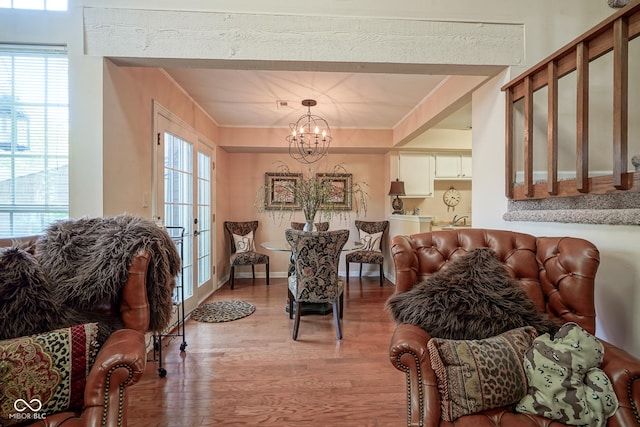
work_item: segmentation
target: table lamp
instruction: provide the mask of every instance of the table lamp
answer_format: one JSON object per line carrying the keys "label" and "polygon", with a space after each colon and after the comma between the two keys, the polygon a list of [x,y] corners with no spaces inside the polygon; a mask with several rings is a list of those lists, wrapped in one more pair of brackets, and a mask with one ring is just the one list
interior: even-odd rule
{"label": "table lamp", "polygon": [[400,181],[399,179],[394,180],[396,181],[392,181],[388,195],[393,196],[397,196],[392,201],[393,214],[403,214],[403,203],[399,196],[404,196],[405,194],[404,181]]}

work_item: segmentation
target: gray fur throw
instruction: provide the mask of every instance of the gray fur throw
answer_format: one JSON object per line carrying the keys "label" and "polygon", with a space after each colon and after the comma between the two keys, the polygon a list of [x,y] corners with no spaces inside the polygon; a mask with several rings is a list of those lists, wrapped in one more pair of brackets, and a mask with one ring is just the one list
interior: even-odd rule
{"label": "gray fur throw", "polygon": [[487,248],[477,248],[470,251],[451,262],[449,266],[437,272],[405,292],[395,294],[387,300],[386,306],[393,320],[397,322],[417,325],[429,333],[432,337],[461,340],[483,339],[498,335],[509,330],[525,326],[533,326],[539,334],[548,333],[554,334],[558,327],[548,314],[538,312],[532,301],[518,283],[509,274],[494,252]]}
{"label": "gray fur throw", "polygon": [[0,340],[30,335],[73,325],[71,312],[65,309],[56,301],[47,279],[34,256],[20,248],[0,248]]}
{"label": "gray fur throw", "polygon": [[150,322],[149,331],[159,331],[168,326],[172,312],[172,297],[176,276],[180,273],[181,260],[175,244],[166,231],[150,221],[142,218],[124,214],[118,216],[98,218],[86,218],[53,222],[36,244],[36,255],[51,284],[54,293],[64,306],[73,308],[85,314],[90,314],[97,307],[118,304],[121,293],[128,276],[128,268],[135,254],[142,249],[147,249],[152,253],[147,275],[147,296],[150,307]]}

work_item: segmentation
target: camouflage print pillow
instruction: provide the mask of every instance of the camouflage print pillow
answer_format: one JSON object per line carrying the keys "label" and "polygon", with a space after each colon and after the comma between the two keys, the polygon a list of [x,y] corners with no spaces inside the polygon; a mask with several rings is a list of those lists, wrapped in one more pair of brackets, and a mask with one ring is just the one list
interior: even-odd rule
{"label": "camouflage print pillow", "polygon": [[537,334],[535,328],[529,326],[511,330],[497,336],[480,340],[453,340],[433,338],[427,342],[431,363],[436,375],[441,401],[441,418],[446,421],[453,421],[461,416],[471,414],[485,410],[504,406],[518,402],[527,393],[527,383],[523,363],[524,354],[531,345]]}
{"label": "camouflage print pillow", "polygon": [[570,425],[587,425],[593,427],[605,426],[608,418],[618,409],[618,401],[609,378],[599,367],[604,357],[604,347],[598,340],[575,323],[569,322],[562,326],[553,339],[549,334],[542,335],[534,340],[533,345],[526,353],[524,362],[529,384],[528,394],[516,405],[516,411],[538,415]]}

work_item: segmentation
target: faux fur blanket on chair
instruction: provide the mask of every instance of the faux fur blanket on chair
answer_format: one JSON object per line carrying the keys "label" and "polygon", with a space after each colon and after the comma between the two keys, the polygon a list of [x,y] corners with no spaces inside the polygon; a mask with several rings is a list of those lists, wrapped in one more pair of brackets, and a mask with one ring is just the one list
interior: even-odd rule
{"label": "faux fur blanket on chair", "polygon": [[386,306],[396,323],[405,323],[417,325],[434,337],[459,340],[478,340],[496,336],[507,331],[526,326],[533,326],[539,334],[554,333],[558,328],[554,321],[545,313],[538,312],[533,302],[519,284],[509,274],[495,252],[488,248],[476,248],[450,262],[447,267],[433,274],[407,291],[395,294],[387,300]]}
{"label": "faux fur blanket on chair", "polygon": [[128,275],[128,268],[135,254],[142,249],[148,250],[152,253],[147,275],[147,296],[150,308],[150,322],[149,331],[160,331],[168,326],[172,312],[172,296],[176,277],[180,272],[181,260],[175,244],[167,232],[149,220],[125,214],[111,217],[86,218],[53,222],[36,244],[36,256],[52,287],[53,292],[60,298],[63,305],[85,313],[95,307],[117,304]]}

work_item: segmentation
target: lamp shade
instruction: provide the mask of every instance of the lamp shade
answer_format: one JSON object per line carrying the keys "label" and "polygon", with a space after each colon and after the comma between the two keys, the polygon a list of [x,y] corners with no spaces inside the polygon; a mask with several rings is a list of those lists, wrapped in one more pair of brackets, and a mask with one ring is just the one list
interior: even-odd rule
{"label": "lamp shade", "polygon": [[399,181],[397,178],[396,181],[392,181],[388,195],[395,196],[401,196],[405,195],[404,181]]}

